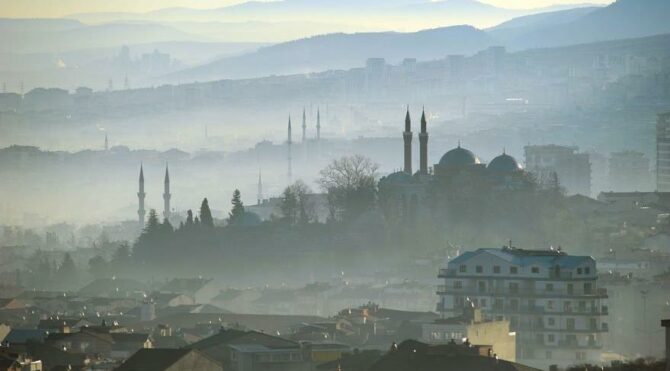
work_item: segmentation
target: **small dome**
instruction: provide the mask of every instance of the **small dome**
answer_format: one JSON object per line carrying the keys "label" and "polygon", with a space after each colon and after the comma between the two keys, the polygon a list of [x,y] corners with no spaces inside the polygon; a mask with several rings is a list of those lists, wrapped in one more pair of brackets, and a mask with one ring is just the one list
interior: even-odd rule
{"label": "small dome", "polygon": [[496,157],[488,164],[487,169],[493,171],[501,173],[508,173],[518,171],[523,169],[513,157],[504,153]]}
{"label": "small dome", "polygon": [[406,183],[411,182],[413,181],[413,177],[405,172],[403,171],[399,171],[392,173],[385,177],[381,179],[381,182],[388,183]]}
{"label": "small dome", "polygon": [[480,164],[480,161],[474,153],[464,148],[458,147],[449,151],[443,155],[439,162],[440,166],[455,168],[460,167],[465,167]]}

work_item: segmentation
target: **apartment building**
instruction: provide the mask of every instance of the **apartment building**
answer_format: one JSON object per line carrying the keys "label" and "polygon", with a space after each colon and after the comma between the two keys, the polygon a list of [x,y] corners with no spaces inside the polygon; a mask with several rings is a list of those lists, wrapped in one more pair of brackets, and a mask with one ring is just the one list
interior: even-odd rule
{"label": "apartment building", "polygon": [[517,361],[544,369],[553,364],[564,365],[586,362],[597,362],[601,360],[602,335],[608,331],[606,299],[608,294],[597,286],[596,261],[590,256],[571,256],[559,250],[527,250],[510,247],[504,247],[499,249],[480,249],[462,254],[448,262],[446,268],[440,270],[438,277],[444,280],[438,289],[439,300],[437,309],[445,319],[461,314],[464,307],[473,305],[482,309],[485,316],[492,320],[509,320],[511,331],[516,332]]}

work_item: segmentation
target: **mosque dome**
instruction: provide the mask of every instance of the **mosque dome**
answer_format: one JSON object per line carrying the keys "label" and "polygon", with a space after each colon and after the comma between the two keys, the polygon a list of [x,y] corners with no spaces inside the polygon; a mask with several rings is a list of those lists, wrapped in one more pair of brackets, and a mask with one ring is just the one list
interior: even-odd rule
{"label": "mosque dome", "polygon": [[443,155],[439,162],[439,165],[444,167],[453,168],[467,167],[470,166],[480,164],[479,158],[472,152],[459,146],[458,147],[449,151]]}
{"label": "mosque dome", "polygon": [[408,183],[413,181],[413,177],[409,174],[403,171],[399,171],[392,173],[385,177],[380,180],[384,183]]}
{"label": "mosque dome", "polygon": [[517,171],[522,170],[522,168],[518,163],[515,158],[504,153],[494,158],[488,165],[487,169],[495,172],[502,173],[509,173]]}

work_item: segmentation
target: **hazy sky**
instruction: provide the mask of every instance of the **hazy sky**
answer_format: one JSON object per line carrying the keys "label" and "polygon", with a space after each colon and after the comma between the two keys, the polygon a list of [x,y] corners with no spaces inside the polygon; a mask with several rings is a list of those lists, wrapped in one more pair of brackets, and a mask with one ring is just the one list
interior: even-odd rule
{"label": "hazy sky", "polygon": [[[213,8],[243,2],[238,0],[0,0],[0,17],[55,17],[84,12],[141,12],[170,7]],[[613,0],[487,0],[480,0],[500,7],[515,8],[527,8],[542,7],[559,4],[590,3],[608,4]]]}

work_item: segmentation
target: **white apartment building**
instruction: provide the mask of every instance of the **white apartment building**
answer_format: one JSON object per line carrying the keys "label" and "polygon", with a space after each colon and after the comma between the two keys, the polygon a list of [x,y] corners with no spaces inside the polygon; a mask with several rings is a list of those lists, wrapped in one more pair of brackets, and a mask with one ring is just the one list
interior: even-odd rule
{"label": "white apartment building", "polygon": [[597,287],[596,261],[590,256],[571,256],[561,251],[549,250],[525,250],[512,247],[504,247],[500,249],[480,249],[462,254],[448,262],[446,268],[440,270],[438,277],[445,281],[438,289],[439,300],[437,309],[446,318],[460,315],[465,305],[474,305],[483,311],[485,318],[496,320],[510,320],[510,330],[516,332],[518,362],[545,369],[550,365],[571,365],[581,363],[601,361],[602,335],[608,331],[607,318],[607,307],[603,305],[607,295],[606,291]]}

